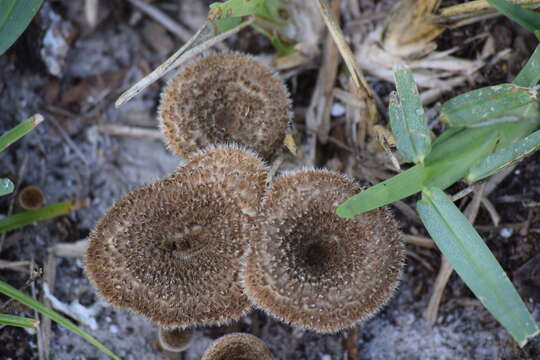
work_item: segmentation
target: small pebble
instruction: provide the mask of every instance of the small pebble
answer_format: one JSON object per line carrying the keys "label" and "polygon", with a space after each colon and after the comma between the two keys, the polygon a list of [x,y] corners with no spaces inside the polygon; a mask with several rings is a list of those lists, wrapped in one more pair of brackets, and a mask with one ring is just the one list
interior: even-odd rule
{"label": "small pebble", "polygon": [[513,234],[513,229],[509,228],[502,228],[500,232],[500,236],[505,237],[503,238],[508,238],[512,236]]}
{"label": "small pebble", "polygon": [[338,103],[334,103],[331,108],[331,115],[335,117],[337,117],[341,116],[345,114],[345,108],[342,104]]}
{"label": "small pebble", "polygon": [[119,329],[118,330],[118,326],[114,325],[112,325],[109,327],[109,331],[113,334],[114,334],[118,333]]}

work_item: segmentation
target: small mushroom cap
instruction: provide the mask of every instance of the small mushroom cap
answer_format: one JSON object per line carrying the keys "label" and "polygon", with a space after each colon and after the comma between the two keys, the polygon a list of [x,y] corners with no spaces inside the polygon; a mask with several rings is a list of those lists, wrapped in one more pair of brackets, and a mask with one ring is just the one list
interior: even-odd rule
{"label": "small mushroom cap", "polygon": [[242,275],[244,288],[248,296],[259,307],[281,320],[291,324],[321,332],[334,332],[351,327],[375,313],[392,295],[401,275],[403,247],[397,226],[385,209],[379,209],[348,219],[339,218],[335,213],[336,206],[361,190],[354,182],[342,175],[322,170],[304,170],[281,176],[273,182],[267,192],[256,229],[260,241],[253,242],[244,262]]}
{"label": "small mushroom cap", "polygon": [[281,147],[290,121],[290,102],[286,88],[282,81],[267,68],[249,56],[235,53],[209,55],[190,64],[181,70],[168,84],[163,90],[159,111],[160,124],[170,148],[179,156],[185,158],[191,153],[208,145],[234,142],[247,146],[267,159]]}
{"label": "small mushroom cap", "polygon": [[43,192],[39,187],[35,186],[28,186],[24,188],[19,192],[18,200],[19,204],[22,208],[26,210],[30,210],[35,209],[41,207],[43,203],[45,198]]}
{"label": "small mushroom cap", "polygon": [[189,347],[194,331],[192,328],[184,329],[176,328],[172,329],[168,329],[160,327],[158,335],[159,343],[162,348],[167,351],[174,352],[181,352],[185,350]]}
{"label": "small mushroom cap", "polygon": [[[239,280],[240,260],[248,245],[249,233],[243,229],[253,219],[248,213],[255,210],[263,193],[266,181],[266,168],[263,163],[250,153],[233,146],[218,146],[197,155],[169,177],[135,190],[120,200],[103,216],[90,236],[89,244],[86,254],[86,271],[93,284],[104,299],[117,306],[131,309],[164,327],[186,327],[200,325],[222,324],[240,317],[250,309],[251,304],[244,294]],[[228,157],[232,163],[241,162],[257,173],[247,176],[239,169],[227,162]],[[230,189],[229,183],[235,184],[244,192],[250,192],[249,202]],[[212,158],[221,159],[217,171]],[[210,161],[205,166],[198,161]]]}
{"label": "small mushroom cap", "polygon": [[263,341],[253,335],[244,333],[233,333],[224,336],[215,341],[207,351],[203,355],[202,360],[272,360],[273,358],[271,352]]}

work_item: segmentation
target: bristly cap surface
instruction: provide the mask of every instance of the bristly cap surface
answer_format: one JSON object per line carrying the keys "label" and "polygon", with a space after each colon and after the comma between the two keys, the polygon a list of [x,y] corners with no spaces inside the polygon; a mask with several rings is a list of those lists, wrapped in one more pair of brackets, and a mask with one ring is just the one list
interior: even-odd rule
{"label": "bristly cap surface", "polygon": [[[240,260],[247,247],[249,233],[244,229],[252,220],[264,191],[267,173],[265,165],[252,154],[234,146],[217,146],[196,155],[169,177],[131,192],[112,207],[98,223],[90,238],[86,256],[86,272],[101,296],[114,305],[131,309],[164,327],[185,327],[199,325],[221,324],[240,317],[249,310],[251,303],[243,293],[239,280]],[[237,163],[243,163],[243,167],[238,168]]]}
{"label": "bristly cap surface", "polygon": [[215,341],[207,351],[203,355],[202,360],[272,360],[273,358],[271,352],[263,341],[253,335],[244,333],[233,333],[224,336]]}
{"label": "bristly cap surface", "polygon": [[283,142],[290,118],[290,102],[287,89],[281,80],[263,65],[246,55],[226,53],[209,55],[190,64],[180,71],[163,90],[159,111],[160,126],[171,149],[179,156],[185,158],[189,154],[210,144],[217,144],[233,142],[245,145],[267,159],[279,149]]}
{"label": "bristly cap surface", "polygon": [[319,170],[306,170],[277,177],[267,191],[256,230],[259,241],[253,243],[245,259],[242,274],[243,285],[247,295],[261,308],[281,320],[291,324],[321,332],[334,332],[350,327],[374,314],[393,294],[401,274],[403,246],[395,222],[384,209],[378,209],[350,219],[339,218],[335,213],[336,207],[347,198],[359,192],[359,187],[346,177],[332,172]]}
{"label": "bristly cap surface", "polygon": [[162,348],[167,351],[174,352],[181,352],[185,350],[189,347],[194,331],[192,328],[184,329],[176,328],[172,329],[168,329],[160,327],[158,335],[159,343]]}

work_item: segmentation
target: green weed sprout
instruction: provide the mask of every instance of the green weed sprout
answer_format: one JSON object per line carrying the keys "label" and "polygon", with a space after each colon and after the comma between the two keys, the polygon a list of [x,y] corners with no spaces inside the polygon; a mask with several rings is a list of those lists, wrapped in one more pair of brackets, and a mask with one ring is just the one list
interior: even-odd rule
{"label": "green weed sprout", "polygon": [[[540,70],[540,52],[537,48],[532,57],[513,83],[486,87],[460,95],[443,104],[439,119],[449,126],[432,144],[423,108],[410,70],[401,68],[395,71],[397,94],[391,97],[389,108],[392,130],[399,150],[406,162],[415,162],[415,166],[350,198],[338,207],[337,215],[348,218],[396,201],[422,191],[422,199],[416,204],[420,217],[434,241],[462,279],[495,318],[505,327],[520,346],[524,346],[528,340],[539,333],[539,329],[507,276],[489,249],[470,223],[442,190],[463,179],[468,183],[479,181],[520,160],[540,147],[540,112],[536,84]],[[532,78],[523,74],[535,74]]]}
{"label": "green weed sprout", "polygon": [[[54,321],[64,326],[76,334],[80,336],[115,360],[120,360],[120,358],[114,354],[92,336],[79,328],[72,322],[58,313],[4,282],[0,280],[0,293],[12,298],[40,313],[50,318]],[[65,201],[46,206],[33,210],[27,211],[0,219],[0,233],[11,230],[39,221],[66,214],[70,212],[77,205],[77,201]],[[36,114],[0,136],[0,153],[4,150],[11,144],[19,139],[31,131],[43,121],[43,116]],[[0,314],[0,324],[14,326],[30,328],[38,328],[39,324],[38,320],[7,314]],[[2,178],[0,181],[0,196],[9,194],[14,191],[14,184],[8,179]]]}
{"label": "green weed sprout", "polygon": [[210,4],[210,10],[207,18],[215,24],[218,33],[223,33],[241,24],[244,18],[248,16],[255,16],[255,21],[251,26],[269,39],[280,55],[287,55],[294,52],[294,47],[287,43],[280,35],[278,29],[287,22],[283,18],[281,14],[283,7],[281,0],[229,0],[224,2],[217,2]]}

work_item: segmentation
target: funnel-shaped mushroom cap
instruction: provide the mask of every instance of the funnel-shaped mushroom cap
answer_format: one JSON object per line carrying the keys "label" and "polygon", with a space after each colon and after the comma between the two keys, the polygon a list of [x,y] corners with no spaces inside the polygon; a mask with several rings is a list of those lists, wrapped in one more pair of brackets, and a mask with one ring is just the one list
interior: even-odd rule
{"label": "funnel-shaped mushroom cap", "polygon": [[170,329],[160,327],[158,335],[159,343],[162,348],[167,351],[174,352],[181,352],[185,350],[189,347],[194,332],[193,328],[183,329],[178,328]]}
{"label": "funnel-shaped mushroom cap", "polygon": [[261,241],[253,242],[245,260],[242,276],[246,293],[259,307],[283,321],[320,332],[332,332],[348,328],[369,317],[381,307],[393,293],[401,274],[403,249],[396,223],[383,208],[348,219],[339,218],[335,213],[336,208],[341,202],[360,191],[359,187],[342,175],[320,170],[305,170],[278,177],[268,190],[262,207],[257,229]]}
{"label": "funnel-shaped mushroom cap", "polygon": [[253,335],[244,333],[233,333],[224,336],[215,341],[207,351],[203,355],[202,360],[272,360],[273,358],[271,352],[263,341]]}
{"label": "funnel-shaped mushroom cap", "polygon": [[[266,178],[266,169],[263,163],[251,154],[236,147],[221,146],[213,148],[189,161],[171,176],[132,192],[115,204],[102,218],[91,235],[86,256],[86,271],[93,284],[105,299],[114,305],[131,309],[164,327],[186,327],[192,325],[220,324],[239,317],[249,310],[250,302],[243,294],[239,280],[240,260],[248,244],[248,233],[242,229],[253,219],[248,214],[255,210],[264,190]],[[232,164],[241,160],[255,173],[248,176],[241,170],[227,163],[227,158],[231,159]],[[250,201],[244,200],[247,196],[230,189],[230,183],[235,184],[244,192],[249,192]],[[219,171],[215,171],[211,158],[220,159]],[[198,161],[208,161],[207,165],[201,167]]]}
{"label": "funnel-shaped mushroom cap", "polygon": [[172,151],[183,157],[210,144],[234,142],[247,146],[267,159],[282,145],[290,118],[290,102],[287,91],[282,81],[263,65],[248,56],[239,54],[214,54],[200,59],[190,64],[180,71],[168,84],[163,91],[159,111],[160,123],[166,139]]}

